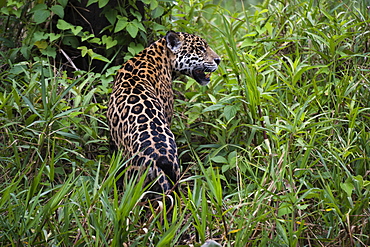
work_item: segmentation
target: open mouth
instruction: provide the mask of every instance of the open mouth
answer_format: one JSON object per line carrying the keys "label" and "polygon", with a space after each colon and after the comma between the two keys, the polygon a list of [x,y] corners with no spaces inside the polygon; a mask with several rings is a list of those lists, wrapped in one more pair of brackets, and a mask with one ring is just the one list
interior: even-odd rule
{"label": "open mouth", "polygon": [[206,72],[202,70],[198,69],[195,69],[193,72],[193,77],[199,84],[204,85],[208,84],[210,81],[210,77],[212,73],[213,72]]}

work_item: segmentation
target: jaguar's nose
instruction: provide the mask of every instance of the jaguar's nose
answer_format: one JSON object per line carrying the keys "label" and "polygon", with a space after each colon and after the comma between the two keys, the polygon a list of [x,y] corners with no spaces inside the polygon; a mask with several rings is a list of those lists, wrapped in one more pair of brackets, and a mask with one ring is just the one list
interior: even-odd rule
{"label": "jaguar's nose", "polygon": [[214,62],[218,65],[220,64],[221,60],[218,56],[217,58],[214,58]]}

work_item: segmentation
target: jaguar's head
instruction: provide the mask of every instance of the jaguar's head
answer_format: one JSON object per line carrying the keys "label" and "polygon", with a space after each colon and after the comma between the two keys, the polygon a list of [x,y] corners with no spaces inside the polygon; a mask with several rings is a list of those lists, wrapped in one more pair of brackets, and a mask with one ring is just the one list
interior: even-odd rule
{"label": "jaguar's head", "polygon": [[179,73],[187,75],[193,78],[201,85],[207,85],[210,81],[210,77],[211,73],[215,71],[221,61],[220,57],[209,47],[205,40],[195,35],[185,33],[169,31],[166,35],[166,39],[167,47],[172,51],[175,56],[174,63],[174,70]]}

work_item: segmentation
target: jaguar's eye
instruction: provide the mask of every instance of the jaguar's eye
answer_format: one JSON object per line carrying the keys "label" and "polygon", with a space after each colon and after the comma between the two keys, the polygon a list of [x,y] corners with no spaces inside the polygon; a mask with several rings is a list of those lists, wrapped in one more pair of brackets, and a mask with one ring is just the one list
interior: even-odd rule
{"label": "jaguar's eye", "polygon": [[206,48],[202,46],[201,46],[198,48],[200,52],[206,52]]}

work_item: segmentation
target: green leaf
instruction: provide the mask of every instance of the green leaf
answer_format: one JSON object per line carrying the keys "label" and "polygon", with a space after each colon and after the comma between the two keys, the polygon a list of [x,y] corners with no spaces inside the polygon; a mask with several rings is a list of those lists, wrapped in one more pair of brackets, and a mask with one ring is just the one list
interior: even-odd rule
{"label": "green leaf", "polygon": [[233,151],[228,154],[228,158],[227,161],[228,159],[228,164],[230,164],[233,168],[236,164],[237,156],[237,152],[235,151]]}
{"label": "green leaf", "polygon": [[308,204],[302,204],[304,205],[299,204],[298,206],[297,204],[297,208],[301,210],[305,210],[312,205]]}
{"label": "green leaf", "polygon": [[35,20],[36,24],[38,24],[42,23],[46,21],[49,16],[50,18],[51,12],[49,10],[45,9],[39,9],[34,12],[34,22]]}
{"label": "green leaf", "polygon": [[189,124],[193,123],[194,122],[198,119],[201,114],[200,109],[196,108],[198,107],[193,107],[193,108],[186,112],[185,114],[188,118],[187,120]]}
{"label": "green leaf", "polygon": [[221,156],[216,156],[212,158],[211,159],[211,160],[217,163],[223,163],[227,164],[228,163],[225,157]]}
{"label": "green leaf", "polygon": [[108,36],[104,35],[102,38],[103,44],[106,44],[106,49],[108,49],[115,46],[118,43],[117,40],[112,40],[114,39],[110,36]]}
{"label": "green leaf", "polygon": [[91,38],[92,38],[96,37],[94,35],[89,33],[90,32],[85,31],[87,32],[84,32],[81,38],[81,41],[85,41]]}
{"label": "green leaf", "polygon": [[77,48],[81,50],[81,53],[82,57],[85,57],[86,53],[87,55],[88,50],[86,46],[81,46]]}
{"label": "green leaf", "polygon": [[46,4],[42,3],[35,5],[35,7],[34,7],[29,11],[32,13],[33,13],[39,10],[47,10],[48,8]]}
{"label": "green leaf", "polygon": [[22,55],[27,59],[29,59],[30,55],[30,50],[32,49],[28,46],[22,46],[20,50]]}
{"label": "green leaf", "polygon": [[146,32],[146,30],[142,23],[136,20],[133,21],[135,22],[137,27],[141,30],[145,32]]}
{"label": "green leaf", "polygon": [[33,40],[35,41],[46,40],[48,38],[48,34],[47,34],[44,32],[40,31],[36,31],[33,35]]}
{"label": "green leaf", "polygon": [[137,44],[133,42],[131,42],[128,47],[128,51],[134,56],[144,49],[143,45],[139,43]]}
{"label": "green leaf", "polygon": [[45,40],[39,40],[35,42],[34,45],[41,50],[43,49],[47,49],[45,48],[49,45],[48,44]]}
{"label": "green leaf", "polygon": [[109,1],[110,0],[99,0],[99,8],[104,8],[102,7],[106,6]]}
{"label": "green leaf", "polygon": [[159,1],[155,0],[151,0],[150,5],[150,9],[153,10],[158,7]]}
{"label": "green leaf", "polygon": [[118,16],[117,19],[118,17],[118,21],[117,23],[114,31],[115,33],[120,31],[124,29],[127,25],[128,24],[127,20],[129,20],[125,17],[122,17]]}
{"label": "green leaf", "polygon": [[92,4],[95,3],[96,3],[100,0],[89,0],[87,4],[87,7]]}
{"label": "green leaf", "polygon": [[271,35],[272,35],[273,26],[272,25],[270,22],[267,22],[265,25],[266,28],[270,36]]}
{"label": "green leaf", "polygon": [[203,113],[210,111],[214,111],[222,108],[225,106],[222,104],[216,104],[212,105],[208,107],[203,110]]}
{"label": "green leaf", "polygon": [[51,7],[50,10],[61,18],[64,18],[64,8],[60,5],[55,5]]}
{"label": "green leaf", "polygon": [[76,48],[79,46],[79,42],[77,38],[73,36],[68,36],[70,37],[66,36],[68,37],[63,37],[63,44],[69,45]]}
{"label": "green leaf", "polygon": [[55,47],[53,47],[49,45],[46,49],[41,50],[41,53],[47,56],[55,58],[56,56],[56,51]]}
{"label": "green leaf", "polygon": [[75,26],[61,19],[59,19],[57,24],[57,28],[61,30],[66,30],[70,29],[75,36],[76,36],[81,32],[83,28],[80,26]]}
{"label": "green leaf", "polygon": [[68,0],[58,0],[58,4],[59,2],[60,4],[63,8],[65,8],[68,2]]}
{"label": "green leaf", "polygon": [[241,48],[255,46],[258,44],[255,42],[254,43],[254,39],[249,37],[246,38],[245,37],[241,45]]}
{"label": "green leaf", "polygon": [[231,168],[230,165],[223,165],[221,169],[222,173],[224,173],[230,169]]}
{"label": "green leaf", "polygon": [[114,25],[117,19],[118,14],[117,10],[113,9],[109,9],[111,10],[105,12],[105,16],[112,26],[113,25]]}
{"label": "green leaf", "polygon": [[[94,38],[89,40],[89,43],[95,43],[100,45],[101,43],[101,39],[96,37]],[[93,35],[92,36],[93,38]]]}
{"label": "green leaf", "polygon": [[139,29],[138,28],[133,22],[129,22],[126,28],[126,29],[132,38],[135,38],[137,35]]}
{"label": "green leaf", "polygon": [[75,26],[77,27],[72,27],[71,29],[72,33],[76,36],[81,32],[83,28],[80,26]]}
{"label": "green leaf", "polygon": [[278,212],[278,217],[279,217],[292,213],[292,208],[290,203],[282,202],[279,207]]}
{"label": "green leaf", "polygon": [[359,190],[363,189],[364,185],[364,181],[362,176],[360,175],[356,175],[358,176],[353,176],[353,178],[355,182],[356,183]]}
{"label": "green leaf", "polygon": [[67,30],[71,28],[72,27],[73,27],[71,24],[61,19],[59,19],[57,23],[57,28],[61,30]]}
{"label": "green leaf", "polygon": [[237,104],[235,105],[227,105],[224,109],[224,114],[226,119],[229,120],[236,115],[237,112],[240,107],[241,106]]}
{"label": "green leaf", "polygon": [[105,57],[99,54],[95,53],[94,52],[91,56],[92,59],[94,59],[106,62],[108,63],[109,61],[110,63],[109,59],[108,59]]}
{"label": "green leaf", "polygon": [[345,183],[341,183],[340,186],[346,193],[349,198],[352,194],[353,189],[354,191],[354,186],[348,179]]}
{"label": "green leaf", "polygon": [[163,15],[164,11],[164,8],[161,6],[159,6],[153,10],[152,13],[152,18],[154,18],[154,19],[159,17]]}
{"label": "green leaf", "polygon": [[60,38],[61,36],[61,34],[59,34],[49,33],[49,38],[51,43],[52,42]]}
{"label": "green leaf", "polygon": [[130,9],[130,13],[131,13],[133,17],[135,17],[133,20],[133,21],[138,23],[142,20],[142,16],[141,13],[132,9]]}
{"label": "green leaf", "polygon": [[22,97],[24,101],[33,112],[42,119],[43,118],[41,114],[39,113],[31,102],[27,97],[23,96]]}

